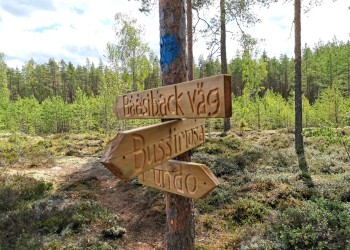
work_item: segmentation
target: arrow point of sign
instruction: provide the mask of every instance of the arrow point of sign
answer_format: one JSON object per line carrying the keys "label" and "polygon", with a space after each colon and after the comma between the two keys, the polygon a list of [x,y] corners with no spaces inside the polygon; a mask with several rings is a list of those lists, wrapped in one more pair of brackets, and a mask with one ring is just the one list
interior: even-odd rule
{"label": "arrow point of sign", "polygon": [[121,149],[119,150],[120,146],[122,143],[125,136],[123,133],[118,133],[111,142],[108,146],[106,151],[101,159],[101,163],[115,175],[119,178],[122,179],[129,179],[129,175],[133,173],[128,173],[128,171],[122,171],[128,169],[120,167],[119,157],[120,158],[124,158],[125,160],[125,156],[121,157],[115,156],[116,151],[117,152],[124,151]]}
{"label": "arrow point of sign", "polygon": [[[203,170],[201,171],[205,173],[203,176],[202,182],[203,188],[203,192],[199,198],[203,198],[210,192],[220,184],[220,182],[217,177],[213,174],[207,166],[202,164],[198,164],[198,166]],[[200,172],[199,170],[198,172]]]}

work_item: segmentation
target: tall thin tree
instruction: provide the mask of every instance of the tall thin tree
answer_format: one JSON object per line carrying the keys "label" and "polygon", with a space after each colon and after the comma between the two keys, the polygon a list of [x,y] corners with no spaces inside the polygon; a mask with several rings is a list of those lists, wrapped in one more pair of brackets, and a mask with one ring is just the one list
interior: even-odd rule
{"label": "tall thin tree", "polygon": [[299,167],[301,171],[301,176],[305,183],[308,187],[312,187],[313,183],[310,175],[308,169],[308,167],[305,155],[302,130],[303,129],[302,118],[302,88],[301,65],[301,0],[294,0],[294,12],[295,34],[295,45],[294,49],[295,57],[295,148],[298,160]]}
{"label": "tall thin tree", "polygon": [[[225,0],[220,0],[220,47],[221,67],[221,72],[222,74],[226,74],[228,73],[227,66],[226,44],[226,15]],[[230,118],[224,118],[224,132],[226,132],[230,130]]]}
{"label": "tall thin tree", "polygon": [[186,4],[187,20],[187,46],[188,70],[188,80],[193,80],[193,43],[192,16],[192,0],[186,0]]}

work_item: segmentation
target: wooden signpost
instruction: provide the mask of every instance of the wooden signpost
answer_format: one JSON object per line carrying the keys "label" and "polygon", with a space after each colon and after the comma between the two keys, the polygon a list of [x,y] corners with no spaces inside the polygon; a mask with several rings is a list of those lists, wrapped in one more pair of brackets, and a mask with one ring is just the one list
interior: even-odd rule
{"label": "wooden signpost", "polygon": [[[188,117],[193,119],[173,120],[154,125],[118,133],[110,144],[100,162],[120,179],[127,180],[142,174],[141,182],[146,185],[164,190],[167,186],[158,185],[149,177],[161,169],[165,172],[167,176],[172,176],[172,171],[166,171],[163,163],[168,162],[166,166],[170,169],[181,169],[181,173],[188,174],[183,179],[192,172],[198,174],[199,178],[205,180],[207,190],[198,190],[206,186],[199,183],[194,196],[191,191],[178,194],[191,198],[202,197],[218,184],[217,180],[207,167],[193,163],[176,163],[169,160],[203,143],[205,139],[204,122],[203,117],[230,117],[232,112],[231,99],[231,78],[228,74],[211,77],[197,80],[124,95],[117,97],[115,112],[121,118],[183,118]],[[165,191],[176,193],[180,190],[178,185],[174,182],[172,186]]]}
{"label": "wooden signpost", "polygon": [[138,177],[140,183],[164,191],[173,193],[190,198],[199,199],[203,197],[207,194],[219,184],[218,180],[212,173],[206,165],[181,161],[170,160],[144,173]]}
{"label": "wooden signpost", "polygon": [[100,162],[120,179],[128,180],[138,175],[140,183],[166,192],[168,249],[194,249],[194,229],[192,207],[192,199],[201,199],[220,183],[206,165],[182,161],[170,160],[180,155],[185,160],[184,153],[204,142],[205,138],[205,118],[231,117],[232,113],[231,92],[231,77],[227,74],[212,77],[181,83],[140,92],[127,94],[117,97],[116,104],[114,110],[119,119],[151,118],[176,119],[145,127],[118,133],[110,144]]}
{"label": "wooden signpost", "polygon": [[231,102],[231,77],[228,75],[220,75],[191,81],[143,91],[141,92],[125,94],[117,97],[114,111],[119,119],[155,118],[218,118],[231,117],[232,113]]}
{"label": "wooden signpost", "polygon": [[146,127],[118,133],[109,146],[101,161],[103,165],[109,169],[112,173],[121,179],[129,179],[141,174],[150,169],[157,166],[178,155],[191,149],[204,142],[205,138],[204,125],[204,119],[191,119],[187,120],[174,120]]}

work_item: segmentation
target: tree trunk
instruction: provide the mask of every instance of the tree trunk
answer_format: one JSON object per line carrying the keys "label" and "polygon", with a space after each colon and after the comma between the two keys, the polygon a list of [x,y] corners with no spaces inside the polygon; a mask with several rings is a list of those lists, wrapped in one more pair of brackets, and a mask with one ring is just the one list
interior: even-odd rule
{"label": "tree trunk", "polygon": [[[186,63],[186,31],[185,8],[184,0],[159,0],[159,7],[160,31],[160,61],[162,73],[162,85],[169,85],[187,81],[188,73]],[[167,249],[194,249],[195,235],[193,207],[193,202],[191,199],[174,194],[166,193],[165,196],[166,205],[167,223],[166,229]],[[190,153],[187,152],[177,157],[178,160],[190,161]]]}
{"label": "tree trunk", "polygon": [[301,0],[295,0],[294,4],[294,8],[295,36],[295,46],[294,50],[295,54],[295,147],[298,160],[299,167],[301,171],[301,176],[305,183],[308,187],[312,187],[313,185],[310,174],[309,175],[308,167],[305,156],[303,140],[302,129],[302,90],[301,67]]}
{"label": "tree trunk", "polygon": [[193,41],[192,22],[192,0],[186,0],[187,18],[187,45],[188,69],[188,80],[192,80],[194,79],[193,64]]}
{"label": "tree trunk", "polygon": [[132,54],[133,63],[132,64],[132,84],[133,92],[136,92],[137,90],[136,80],[135,73],[135,67],[136,69],[135,60],[135,49],[133,49]]}
{"label": "tree trunk", "polygon": [[[227,74],[227,65],[226,46],[226,15],[225,4],[225,0],[220,0],[220,23],[221,35],[220,44],[221,64],[221,73],[223,74]],[[224,118],[224,132],[226,132],[230,130],[230,118]]]}

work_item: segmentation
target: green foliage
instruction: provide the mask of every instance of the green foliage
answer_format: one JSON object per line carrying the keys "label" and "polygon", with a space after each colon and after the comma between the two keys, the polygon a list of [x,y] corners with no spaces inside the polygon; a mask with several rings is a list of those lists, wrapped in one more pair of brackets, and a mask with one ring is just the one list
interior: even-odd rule
{"label": "green foliage", "polygon": [[332,201],[321,199],[317,199],[314,201],[305,201],[302,206],[295,208],[288,208],[283,212],[279,214],[276,222],[270,227],[269,236],[276,240],[281,241],[286,249],[346,249],[350,247],[350,244],[348,240],[350,237],[350,216],[348,212],[348,208],[343,204],[337,201]]}
{"label": "green foliage", "polygon": [[44,196],[48,191],[52,189],[52,184],[39,181],[31,177],[27,177],[19,174],[7,176],[3,174],[0,174],[0,212],[3,213],[20,207],[29,202],[37,199]]}
{"label": "green foliage", "polygon": [[243,69],[242,74],[242,78],[244,85],[245,83],[244,93],[243,93],[246,98],[250,98],[251,96],[254,100],[263,89],[264,88],[260,86],[265,78],[266,78],[267,74],[266,64],[263,60],[262,58],[256,61],[251,58],[250,51],[246,50],[243,55],[242,62],[242,67]]}
{"label": "green foliage", "polygon": [[235,201],[220,211],[220,215],[224,217],[231,225],[233,227],[238,225],[242,225],[246,224],[250,225],[262,222],[266,213],[268,209],[267,206],[262,203],[249,199],[240,199]]}
{"label": "green foliage", "polygon": [[205,213],[209,213],[213,212],[218,209],[222,208],[226,205],[231,203],[232,201],[232,191],[229,187],[224,185],[220,185],[212,191],[203,199],[198,200],[195,205],[197,209],[199,209],[200,212]]}
{"label": "green foliage", "polygon": [[[98,222],[111,226],[115,225],[115,221],[112,215],[105,209],[95,202],[71,202],[64,205],[65,200],[59,197],[53,197],[35,203],[31,206],[24,207],[20,209],[11,211],[4,216],[0,217],[0,245],[6,249],[21,248],[31,249],[36,248],[42,248],[44,243],[51,240],[47,237],[55,238],[55,235],[65,246],[64,239],[76,234],[82,233],[85,226]],[[79,241],[74,244],[79,246]]]}
{"label": "green foliage", "polygon": [[[48,196],[49,192],[52,188],[52,184],[21,175],[10,175],[0,174],[0,249],[54,249],[63,247],[84,249],[88,248],[95,249],[103,249],[103,245],[109,249],[113,246],[115,248],[121,235],[125,233],[125,230],[117,225],[116,217],[99,204],[89,200],[82,201],[70,199],[67,193]],[[112,238],[119,232],[119,237],[113,238],[114,242],[105,243],[100,241],[101,236],[107,240],[106,233],[112,232]],[[76,239],[83,236],[88,236],[91,242],[80,241]]]}
{"label": "green foliage", "polygon": [[[147,44],[142,42],[142,28],[132,18],[117,13],[115,22],[116,44],[108,44],[110,65],[106,67],[101,60],[97,67],[87,59],[86,65],[75,66],[70,62],[50,60],[45,64],[38,64],[32,59],[25,64],[22,70],[8,68],[2,53],[0,60],[0,131],[19,131],[29,134],[42,134],[73,131],[77,132],[98,131],[102,132],[144,125],[144,121],[131,122],[117,120],[112,110],[115,101],[115,97],[131,90],[139,90],[157,87],[160,85],[160,70],[158,57],[150,52]],[[294,94],[293,89],[294,81],[293,60],[282,54],[279,58],[271,58],[265,53],[259,58],[253,58],[251,54],[252,48],[248,46],[243,54],[237,54],[228,65],[228,72],[232,74],[233,110],[232,127],[240,129],[265,129],[290,128],[294,126]],[[350,121],[350,103],[348,70],[349,66],[350,44],[335,40],[331,42],[320,43],[312,49],[305,45],[302,61],[303,81],[303,127],[320,127],[325,120],[339,126],[347,126]],[[200,57],[194,71],[197,78],[220,74],[221,66],[218,59]],[[210,129],[222,131],[222,120],[207,122]]]}
{"label": "green foliage", "polygon": [[327,88],[321,93],[320,98],[316,100],[314,107],[316,111],[319,122],[317,122],[322,124],[323,121],[327,121],[334,124],[338,126],[343,126],[348,124],[347,113],[350,107],[343,96],[343,94],[339,87],[335,85],[331,87]]}
{"label": "green foliage", "polygon": [[318,138],[322,139],[322,144],[321,142],[320,147],[321,151],[323,151],[328,147],[333,144],[337,144],[342,146],[348,158],[348,161],[350,161],[350,133],[344,129],[334,128],[335,126],[331,122],[325,121],[320,127],[312,129],[307,129],[305,132],[306,137]]}
{"label": "green foliage", "polygon": [[7,118],[5,122],[5,127],[14,132],[23,132],[27,134],[35,134],[39,132],[40,125],[41,119],[42,107],[35,98],[25,98],[24,99],[20,98],[15,102],[9,104],[6,110],[6,116]]}
{"label": "green foliage", "polygon": [[1,52],[0,55],[0,111],[1,109],[0,116],[0,131],[4,125],[3,124],[6,120],[6,113],[4,112],[7,108],[7,107],[9,100],[9,92],[7,82],[7,75],[6,77],[7,65],[5,64],[4,57],[4,56]]}
{"label": "green foliage", "polygon": [[241,153],[237,155],[235,160],[238,166],[242,167],[243,168],[250,167],[254,167],[255,164],[258,160],[263,158],[266,153],[266,149],[264,147],[257,145],[251,145],[248,147],[244,148],[244,150],[240,152]]}
{"label": "green foliage", "polygon": [[8,82],[6,74],[7,70],[7,66],[4,60],[4,54],[0,52],[0,107],[2,107],[1,105],[3,105],[8,101],[9,97]]}
{"label": "green foliage", "polygon": [[323,185],[320,185],[317,189],[318,195],[326,199],[345,202],[349,202],[350,200],[350,188],[349,184],[350,182],[349,173],[345,172],[340,174],[338,173],[336,174],[324,175],[328,177],[327,179],[323,181]]}
{"label": "green foliage", "polygon": [[72,112],[73,114],[71,123],[72,125],[72,130],[74,131],[83,132],[96,130],[98,129],[97,122],[98,121],[95,117],[95,112],[98,113],[97,111],[101,109],[100,108],[96,99],[97,98],[88,98],[79,88],[76,95],[76,99],[72,107]]}
{"label": "green foliage", "polygon": [[41,141],[42,140],[36,141],[38,140],[33,141],[31,137],[19,134],[10,134],[0,139],[0,166],[7,166],[5,165],[14,166],[47,166],[53,164],[54,161],[52,152],[49,148],[49,142]]}
{"label": "green foliage", "polygon": [[215,175],[218,177],[229,176],[234,175],[241,172],[244,168],[244,166],[240,164],[240,156],[237,152],[242,148],[242,144],[237,138],[233,137],[226,137],[224,138],[221,137],[209,139],[203,144],[195,149],[195,152],[192,157],[193,161],[204,164],[210,167]]}
{"label": "green foliage", "polygon": [[203,152],[209,154],[230,154],[232,150],[234,150],[238,149],[241,145],[241,143],[237,138],[233,137],[228,137],[222,138],[218,137],[216,138],[209,138],[205,143],[194,149],[197,152]]}
{"label": "green foliage", "polygon": [[43,133],[58,133],[63,132],[68,130],[71,117],[72,117],[71,107],[65,104],[62,98],[58,96],[46,99],[42,104],[42,123],[43,123],[41,128]]}
{"label": "green foliage", "polygon": [[[272,91],[267,91],[262,98],[256,97],[255,99],[245,98],[242,96],[234,98],[233,105],[233,116],[236,117],[235,121],[245,121],[244,125],[247,127],[259,129],[266,129],[287,128],[292,126],[294,117],[293,105],[291,102],[287,102],[280,94],[273,93]],[[241,123],[233,124],[239,128]]]}
{"label": "green foliage", "polygon": [[117,13],[115,16],[115,29],[117,44],[108,43],[107,46],[108,59],[115,69],[118,69],[121,73],[123,81],[123,91],[133,91],[142,90],[144,81],[148,74],[147,70],[151,64],[148,59],[150,50],[147,44],[142,41],[143,29],[138,27],[136,19],[131,18],[121,13]]}

